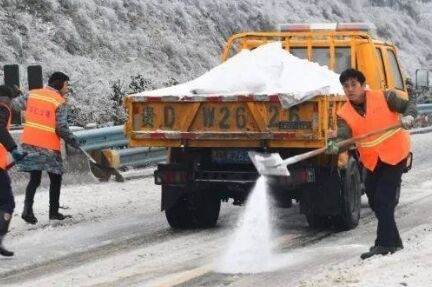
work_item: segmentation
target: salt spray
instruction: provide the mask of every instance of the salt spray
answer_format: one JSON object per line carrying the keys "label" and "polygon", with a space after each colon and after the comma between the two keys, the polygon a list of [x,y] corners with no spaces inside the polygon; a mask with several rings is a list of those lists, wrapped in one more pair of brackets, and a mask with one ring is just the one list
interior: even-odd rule
{"label": "salt spray", "polygon": [[271,230],[269,204],[267,188],[267,183],[265,177],[261,176],[257,181],[247,201],[243,216],[239,219],[238,228],[233,237],[231,244],[228,246],[227,251],[216,265],[215,271],[222,273],[257,273],[270,271],[272,263],[271,238]]}

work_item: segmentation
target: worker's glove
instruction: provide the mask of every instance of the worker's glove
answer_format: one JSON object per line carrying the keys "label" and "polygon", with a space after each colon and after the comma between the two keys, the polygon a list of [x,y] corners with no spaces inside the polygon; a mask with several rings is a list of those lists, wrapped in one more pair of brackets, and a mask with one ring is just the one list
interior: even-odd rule
{"label": "worker's glove", "polygon": [[339,153],[339,147],[335,141],[330,140],[327,145],[326,148],[326,149],[325,153],[328,154],[335,155]]}
{"label": "worker's glove", "polygon": [[78,149],[82,146],[81,145],[77,137],[74,136],[70,138],[68,142],[69,145],[76,149]]}
{"label": "worker's glove", "polygon": [[403,128],[408,130],[414,126],[415,120],[413,116],[409,115],[405,116],[403,116],[400,121]]}
{"label": "worker's glove", "polygon": [[15,162],[18,162],[23,159],[26,155],[27,154],[20,151],[16,148],[11,151],[11,154]]}

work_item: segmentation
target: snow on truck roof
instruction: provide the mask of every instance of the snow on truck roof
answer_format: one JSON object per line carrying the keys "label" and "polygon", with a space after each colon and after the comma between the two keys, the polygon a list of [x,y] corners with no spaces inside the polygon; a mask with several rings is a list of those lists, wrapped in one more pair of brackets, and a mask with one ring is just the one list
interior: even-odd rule
{"label": "snow on truck roof", "polygon": [[169,87],[140,93],[133,95],[139,97],[161,97],[166,96],[189,97],[199,95],[203,96],[264,95],[279,95],[284,107],[288,107],[311,98],[317,95],[343,95],[343,90],[339,80],[339,75],[325,67],[313,62],[295,57],[283,48],[280,42],[275,42],[260,46],[252,51],[244,50],[192,81]]}

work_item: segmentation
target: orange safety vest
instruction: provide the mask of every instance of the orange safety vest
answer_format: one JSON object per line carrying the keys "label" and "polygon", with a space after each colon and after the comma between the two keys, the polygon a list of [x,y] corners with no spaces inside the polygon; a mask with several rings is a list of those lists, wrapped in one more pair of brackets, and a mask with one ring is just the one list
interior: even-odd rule
{"label": "orange safety vest", "polygon": [[[4,146],[0,143],[0,168],[4,170],[5,170],[8,163],[8,152]],[[6,127],[9,131],[9,127],[11,122],[11,112],[10,108],[6,105],[2,103],[0,103],[2,106],[6,107],[9,112],[10,115]]]}
{"label": "orange safety vest", "polygon": [[[399,114],[390,110],[387,103],[383,92],[379,90],[366,91],[366,112],[363,117],[355,110],[348,100],[337,113],[348,125],[351,129],[354,137],[373,131],[385,128],[400,123]],[[410,139],[408,133],[400,128],[381,134],[369,137],[362,141],[356,144],[360,155],[360,159],[365,167],[372,172],[375,168],[379,159],[384,162],[391,165],[395,165],[408,156],[410,149]]]}
{"label": "orange safety vest", "polygon": [[27,101],[26,114],[26,121],[21,139],[21,143],[56,151],[60,151],[61,145],[60,138],[56,133],[56,111],[58,107],[65,102],[64,98],[58,93],[47,88],[31,90]]}

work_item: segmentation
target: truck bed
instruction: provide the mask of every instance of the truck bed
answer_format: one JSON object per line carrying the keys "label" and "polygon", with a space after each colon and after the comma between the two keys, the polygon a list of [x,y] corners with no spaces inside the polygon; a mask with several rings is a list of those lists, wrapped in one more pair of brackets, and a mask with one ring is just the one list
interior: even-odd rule
{"label": "truck bed", "polygon": [[336,112],[345,100],[344,96],[326,95],[321,95],[288,109],[282,107],[278,95],[196,96],[192,97],[164,96],[150,96],[130,95],[125,98],[125,106],[128,112],[128,119],[124,129],[131,147],[227,147],[250,148],[266,147],[271,148],[315,148],[322,147],[325,143],[330,131],[336,129]]}

